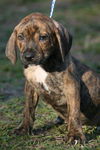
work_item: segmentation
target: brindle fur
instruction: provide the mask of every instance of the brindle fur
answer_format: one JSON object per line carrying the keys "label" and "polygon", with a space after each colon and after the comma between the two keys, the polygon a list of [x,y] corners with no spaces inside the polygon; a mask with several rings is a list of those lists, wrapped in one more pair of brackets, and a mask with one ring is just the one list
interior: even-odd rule
{"label": "brindle fur", "polygon": [[[100,75],[95,73],[94,71],[74,58],[69,51],[71,46],[72,41],[71,36],[68,32],[62,25],[47,17],[41,14],[31,14],[23,19],[16,27],[10,38],[7,45],[6,52],[7,57],[14,63],[16,62],[16,45],[20,49],[21,55],[21,59],[25,67],[24,72],[26,79],[25,89],[26,99],[23,121],[19,127],[15,130],[17,134],[24,133],[28,132],[31,133],[35,118],[35,109],[38,103],[40,95],[42,96],[45,102],[51,105],[58,113],[67,123],[68,127],[68,135],[66,136],[66,140],[72,141],[79,138],[82,142],[85,141],[85,137],[82,131],[82,123],[90,122],[93,126],[93,124],[100,125]],[[42,77],[38,77],[34,75],[34,69],[30,70],[30,66],[33,68],[41,67],[40,70],[44,74],[45,79],[43,79],[43,83],[39,83],[39,81],[35,82],[35,77],[39,79]],[[25,60],[24,55],[26,51],[30,52],[31,50],[34,54],[34,58],[29,62]],[[49,39],[44,42],[40,42],[38,38],[40,33],[45,34],[43,32],[48,33]],[[18,40],[17,37],[19,33],[23,33],[26,39],[22,40]],[[42,71],[41,68],[44,70]]]}

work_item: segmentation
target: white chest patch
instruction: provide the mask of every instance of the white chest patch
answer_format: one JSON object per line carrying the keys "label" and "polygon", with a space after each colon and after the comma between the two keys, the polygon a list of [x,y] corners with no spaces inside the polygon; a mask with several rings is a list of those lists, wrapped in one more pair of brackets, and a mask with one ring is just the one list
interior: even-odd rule
{"label": "white chest patch", "polygon": [[32,83],[32,84],[37,83],[41,84],[44,88],[45,90],[49,91],[49,89],[46,83],[46,79],[48,75],[48,74],[41,66],[37,65],[38,66],[32,65],[29,66],[29,67],[24,70],[24,74],[27,80]]}

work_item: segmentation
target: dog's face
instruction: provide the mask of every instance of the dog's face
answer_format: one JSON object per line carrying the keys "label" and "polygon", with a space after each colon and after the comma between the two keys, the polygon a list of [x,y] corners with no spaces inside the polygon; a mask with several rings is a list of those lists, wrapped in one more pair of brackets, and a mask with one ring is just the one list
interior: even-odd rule
{"label": "dog's face", "polygon": [[66,55],[69,51],[72,43],[72,40],[70,35],[66,29],[60,24],[46,16],[36,13],[38,14],[32,14],[24,18],[15,28],[8,42],[6,49],[6,54],[9,59],[14,63],[16,62],[17,53],[16,50],[17,46],[20,51],[20,56],[22,61],[24,65],[32,64],[36,64],[36,65],[44,63],[51,55],[55,54],[59,56],[59,54],[63,61]]}

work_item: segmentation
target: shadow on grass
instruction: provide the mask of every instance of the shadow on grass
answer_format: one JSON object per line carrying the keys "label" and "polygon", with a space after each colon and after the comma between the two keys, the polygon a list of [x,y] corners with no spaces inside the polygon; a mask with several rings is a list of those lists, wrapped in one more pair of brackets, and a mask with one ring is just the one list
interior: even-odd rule
{"label": "shadow on grass", "polygon": [[62,123],[58,123],[54,121],[55,122],[50,122],[45,124],[41,127],[34,129],[33,130],[33,134],[36,135],[42,134],[46,132],[47,131],[48,131],[53,128],[56,127],[60,126],[61,124],[62,126]]}
{"label": "shadow on grass", "polygon": [[91,127],[91,130],[89,127],[89,132],[85,134],[87,139],[87,142],[91,141],[96,139],[98,135],[99,136],[100,135],[100,131],[99,127],[93,127],[95,128]]}
{"label": "shadow on grass", "polygon": [[[44,134],[44,133],[48,132],[55,127],[58,127],[62,125],[62,122],[61,124],[54,122],[49,122],[45,124],[41,127],[39,127],[35,129],[33,129],[33,134],[36,135]],[[86,143],[88,143],[94,141],[96,139],[98,138],[96,137],[100,135],[100,131],[99,127],[94,127],[94,128],[91,126],[90,125],[88,129],[87,127],[87,132],[86,130],[85,135],[87,140]]]}

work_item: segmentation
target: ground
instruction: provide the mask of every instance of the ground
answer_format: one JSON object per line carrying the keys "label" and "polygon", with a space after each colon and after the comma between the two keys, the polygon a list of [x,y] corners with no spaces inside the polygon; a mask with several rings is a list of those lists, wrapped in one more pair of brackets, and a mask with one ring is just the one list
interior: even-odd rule
{"label": "ground", "polygon": [[[100,150],[100,128],[87,126],[83,126],[83,130],[87,138],[87,142],[85,145],[81,145],[71,146],[63,142],[63,138],[66,131],[65,124],[60,126],[54,126],[53,122],[57,115],[50,106],[48,106],[41,101],[38,106],[36,113],[36,120],[33,133],[35,134],[31,136],[28,135],[22,136],[17,136],[13,134],[13,129],[21,122],[22,118],[22,112],[24,105],[24,96],[23,94],[24,80],[22,64],[19,60],[15,66],[14,66],[9,62],[4,53],[7,41],[13,29],[23,17],[33,12],[40,12],[49,15],[50,9],[50,1],[39,1],[33,2],[30,0],[27,4],[27,0],[19,0],[14,2],[11,0],[4,1],[2,0],[0,2],[0,150],[23,150],[21,149],[30,150],[74,150]],[[73,45],[71,50],[73,55],[79,59],[84,63],[88,65],[98,72],[100,72],[100,4],[99,0],[67,0],[57,1],[53,18],[65,25],[72,34],[73,36]]]}

